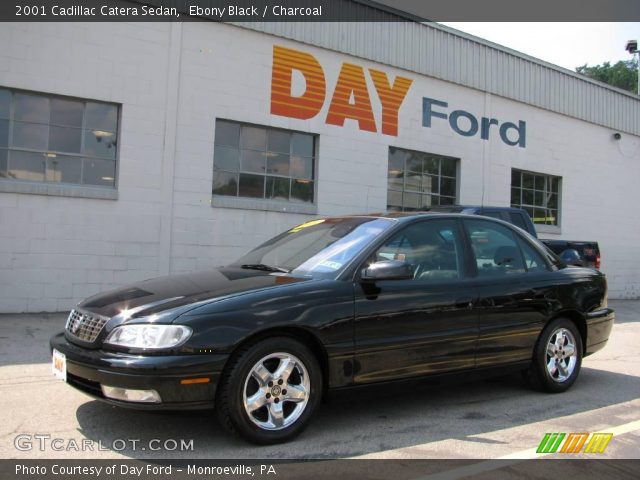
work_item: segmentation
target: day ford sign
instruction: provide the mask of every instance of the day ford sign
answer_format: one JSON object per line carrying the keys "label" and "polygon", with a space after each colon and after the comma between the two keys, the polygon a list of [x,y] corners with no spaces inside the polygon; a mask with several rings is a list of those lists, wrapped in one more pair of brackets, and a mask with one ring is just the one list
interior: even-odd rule
{"label": "day ford sign", "polygon": [[[346,120],[356,121],[360,130],[394,136],[398,136],[399,112],[414,81],[399,75],[392,79],[384,72],[350,63],[343,63],[334,82],[329,83],[324,69],[316,57],[309,53],[279,46],[273,46],[273,54],[270,114],[305,120],[316,117],[329,98],[329,107],[324,123],[342,127]],[[422,126],[431,128],[433,119],[447,120],[452,131],[461,136],[468,137],[479,136],[483,141],[497,135],[506,145],[526,148],[526,122],[502,122],[495,118],[480,117],[460,108],[448,112],[449,102],[423,96],[423,115]],[[293,93],[294,71],[304,79],[304,91]],[[372,103],[372,93],[382,106],[380,118],[376,120]],[[367,81],[368,76],[376,91],[370,92]]]}

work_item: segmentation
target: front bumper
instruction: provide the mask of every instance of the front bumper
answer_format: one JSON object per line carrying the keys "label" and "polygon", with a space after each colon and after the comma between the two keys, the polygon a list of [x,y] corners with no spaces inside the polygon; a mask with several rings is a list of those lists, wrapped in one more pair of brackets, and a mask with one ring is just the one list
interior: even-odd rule
{"label": "front bumper", "polygon": [[585,356],[590,355],[604,348],[607,342],[614,323],[615,315],[614,310],[607,308],[603,308],[603,309],[592,312],[586,314],[587,338],[585,352]]}
{"label": "front bumper", "polygon": [[[228,355],[224,354],[210,354],[146,356],[89,349],[70,343],[65,337],[63,332],[51,337],[50,347],[59,351],[66,356],[67,373],[67,383],[87,394],[106,403],[129,408],[148,410],[167,410],[204,409],[213,407],[216,387]],[[160,395],[161,403],[144,403],[123,401],[106,398],[102,392],[101,385],[140,390],[155,390]],[[181,380],[206,377],[210,379],[208,383],[181,384]]]}

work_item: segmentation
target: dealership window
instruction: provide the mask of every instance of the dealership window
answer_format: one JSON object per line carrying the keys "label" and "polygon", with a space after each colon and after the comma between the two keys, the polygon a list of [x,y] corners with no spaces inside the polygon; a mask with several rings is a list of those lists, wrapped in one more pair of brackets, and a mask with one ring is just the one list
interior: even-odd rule
{"label": "dealership window", "polygon": [[117,155],[118,105],[96,101],[26,92],[0,88],[0,179],[5,182],[26,183],[38,183],[46,185],[101,187],[115,187]]}
{"label": "dealership window", "polygon": [[212,192],[214,197],[233,197],[265,201],[286,202],[290,204],[314,204],[316,135],[225,120],[217,120],[215,130],[214,163],[213,185]]}
{"label": "dealership window", "polygon": [[561,177],[512,169],[511,192],[511,207],[521,208],[527,211],[536,225],[560,226],[559,217],[560,212],[559,205],[559,196],[561,185]]}
{"label": "dealership window", "polygon": [[387,208],[391,211],[415,211],[439,205],[454,205],[457,201],[457,171],[458,159],[439,155],[389,147]]}

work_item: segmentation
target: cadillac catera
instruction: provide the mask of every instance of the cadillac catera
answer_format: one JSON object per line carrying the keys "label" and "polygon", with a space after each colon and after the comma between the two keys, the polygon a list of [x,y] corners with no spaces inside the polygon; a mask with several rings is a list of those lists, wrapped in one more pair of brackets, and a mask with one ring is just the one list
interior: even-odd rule
{"label": "cadillac catera", "polygon": [[578,378],[582,358],[605,347],[615,315],[607,305],[606,276],[594,269],[567,266],[547,248],[524,231],[502,221],[478,216],[415,213],[324,218],[301,224],[268,241],[230,265],[213,270],[156,278],[92,297],[78,304],[69,316],[64,331],[51,338],[54,373],[74,387],[98,399],[118,406],[145,409],[216,409],[222,427],[255,443],[267,444],[285,441],[300,433],[309,422],[327,390],[413,378],[465,373],[521,370],[530,386],[551,393],[566,391]]}

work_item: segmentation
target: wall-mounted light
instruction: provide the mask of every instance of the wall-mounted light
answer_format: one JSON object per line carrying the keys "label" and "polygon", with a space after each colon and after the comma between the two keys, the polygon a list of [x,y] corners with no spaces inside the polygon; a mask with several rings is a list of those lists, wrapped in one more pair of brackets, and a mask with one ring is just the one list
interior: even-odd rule
{"label": "wall-mounted light", "polygon": [[617,132],[613,134],[613,138],[616,140],[620,140],[622,137],[622,135],[618,132]]}

